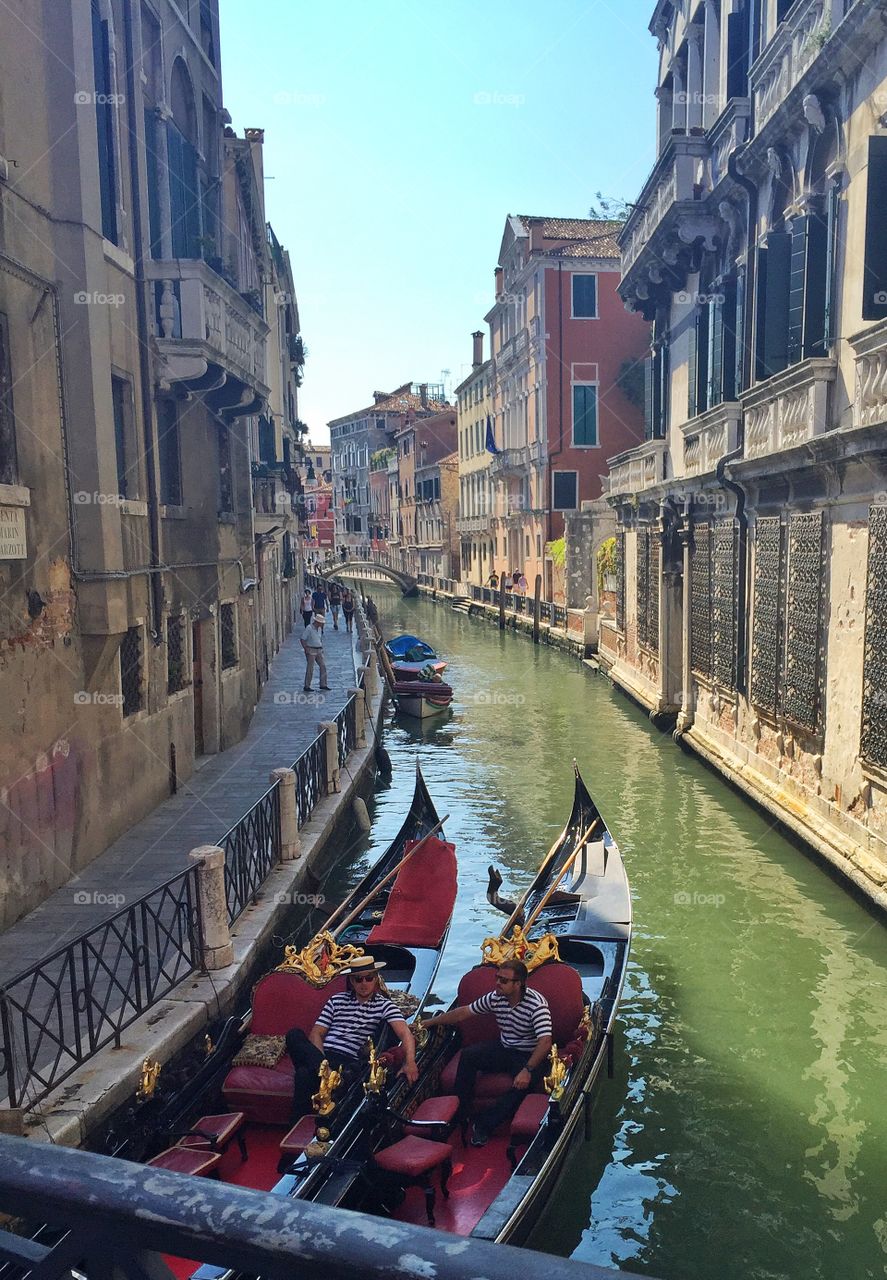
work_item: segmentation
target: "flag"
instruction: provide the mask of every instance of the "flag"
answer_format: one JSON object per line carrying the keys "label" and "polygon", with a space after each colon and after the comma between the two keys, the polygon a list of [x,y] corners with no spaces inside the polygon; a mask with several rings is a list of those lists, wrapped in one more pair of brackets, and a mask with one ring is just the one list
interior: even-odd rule
{"label": "flag", "polygon": [[496,446],[494,438],[492,420],[489,414],[487,415],[486,426],[486,434],[485,447],[487,451],[494,455],[498,455],[500,451]]}

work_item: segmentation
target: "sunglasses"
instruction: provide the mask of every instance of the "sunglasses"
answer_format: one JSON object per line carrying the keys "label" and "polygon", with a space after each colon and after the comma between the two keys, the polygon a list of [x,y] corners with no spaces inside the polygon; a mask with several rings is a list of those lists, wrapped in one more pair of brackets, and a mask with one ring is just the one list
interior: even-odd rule
{"label": "sunglasses", "polygon": [[376,977],[376,973],[369,973],[371,974],[359,975],[351,975],[352,981],[361,983],[374,981]]}

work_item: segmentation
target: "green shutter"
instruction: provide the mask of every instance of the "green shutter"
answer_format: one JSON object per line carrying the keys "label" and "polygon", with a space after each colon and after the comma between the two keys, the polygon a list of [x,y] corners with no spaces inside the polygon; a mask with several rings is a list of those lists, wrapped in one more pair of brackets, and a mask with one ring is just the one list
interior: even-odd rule
{"label": "green shutter", "polygon": [[655,436],[654,401],[654,358],[651,354],[644,361],[644,416],[645,440],[652,440]]}
{"label": "green shutter", "polygon": [[735,302],[733,310],[734,319],[733,334],[734,351],[732,395],[727,395],[725,390],[725,398],[732,399],[736,397],[745,389],[744,384],[745,371],[744,366],[745,345],[743,332],[745,320],[745,312],[746,278],[744,269],[739,270],[735,283]]}
{"label": "green shutter", "polygon": [[823,354],[827,354],[835,340],[835,287],[837,231],[840,205],[840,183],[836,180],[829,189],[827,197],[826,222],[825,271],[823,313]]}
{"label": "green shutter", "polygon": [[688,419],[693,419],[698,413],[697,383],[698,365],[698,311],[693,316],[688,332],[689,342],[688,365]]}
{"label": "green shutter", "polygon": [[758,376],[766,379],[786,368],[788,355],[789,295],[792,238],[786,231],[768,234],[766,268],[763,279],[764,289],[763,303],[762,363],[762,371]]}
{"label": "green shutter", "polygon": [[722,294],[716,293],[711,298],[708,304],[708,328],[709,332],[707,406],[709,408],[721,403],[722,397],[723,365],[723,342],[724,334]]}
{"label": "green shutter", "polygon": [[826,355],[825,335],[826,331],[827,279],[830,268],[828,244],[829,236],[828,214],[818,211],[809,215],[808,226],[804,310],[803,346],[802,352],[804,358]]}
{"label": "green shutter", "polygon": [[705,412],[708,407],[709,335],[709,309],[707,303],[701,303],[697,309],[696,324],[697,328],[696,347],[697,366],[696,371],[696,413]]}
{"label": "green shutter", "polygon": [[791,226],[791,240],[788,315],[787,361],[790,366],[802,359],[804,340],[805,294],[807,279],[807,264],[810,218],[805,216],[793,218]]}
{"label": "green shutter", "polygon": [[738,286],[736,278],[731,277],[723,281],[720,286],[721,300],[718,305],[720,334],[720,357],[719,392],[718,403],[736,399],[736,377],[738,310],[737,300]]}
{"label": "green shutter", "polygon": [[93,0],[91,11],[98,159],[102,228],[103,237],[117,244],[116,207],[116,187],[113,118],[113,105],[114,97],[111,79],[111,68],[108,23],[102,20],[95,0]]}
{"label": "green shutter", "polygon": [[869,137],[865,247],[863,279],[863,319],[881,319],[887,316],[887,136]]}

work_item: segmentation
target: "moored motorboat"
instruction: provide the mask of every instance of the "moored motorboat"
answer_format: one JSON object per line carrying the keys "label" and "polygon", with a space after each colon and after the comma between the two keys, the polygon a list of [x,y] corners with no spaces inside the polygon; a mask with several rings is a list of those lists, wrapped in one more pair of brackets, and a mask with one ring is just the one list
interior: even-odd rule
{"label": "moored motorboat", "polygon": [[396,681],[393,687],[393,692],[399,712],[420,719],[427,719],[445,712],[450,706],[454,697],[454,691],[449,685],[437,680],[426,679],[413,681]]}
{"label": "moored motorboat", "polygon": [[440,659],[434,649],[424,641],[412,635],[403,634],[386,643],[384,647],[390,662],[395,679],[399,681],[415,679],[420,679],[424,671],[429,668],[439,675],[447,668],[447,662]]}

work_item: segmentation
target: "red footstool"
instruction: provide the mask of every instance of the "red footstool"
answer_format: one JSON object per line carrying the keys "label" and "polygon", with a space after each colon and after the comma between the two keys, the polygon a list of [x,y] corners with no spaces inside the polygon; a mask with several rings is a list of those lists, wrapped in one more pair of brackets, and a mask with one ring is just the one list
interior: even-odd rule
{"label": "red footstool", "polygon": [[436,1197],[430,1178],[431,1170],[441,1168],[441,1190],[445,1199],[449,1196],[447,1182],[452,1170],[452,1145],[445,1143],[437,1142],[414,1136],[408,1136],[375,1153],[374,1160],[377,1167],[395,1176],[403,1187],[422,1185],[425,1194],[427,1219],[430,1226],[435,1226],[434,1211]]}
{"label": "red footstool", "polygon": [[423,1101],[413,1114],[409,1123],[405,1125],[405,1134],[422,1137],[429,1135],[429,1130],[433,1127],[441,1128],[448,1132],[451,1127],[459,1109],[459,1098],[454,1095],[444,1095],[429,1098]]}
{"label": "red footstool", "polygon": [[243,1163],[247,1161],[248,1153],[241,1130],[245,1119],[245,1113],[235,1112],[204,1116],[195,1122],[190,1132],[179,1139],[176,1146],[181,1147],[207,1149],[223,1154],[232,1139],[236,1139]]}
{"label": "red footstool", "polygon": [[510,1143],[507,1149],[507,1154],[513,1170],[516,1166],[516,1148],[530,1143],[538,1131],[548,1111],[549,1101],[548,1094],[527,1094],[521,1103],[512,1120],[510,1132]]}
{"label": "red footstool", "polygon": [[187,1148],[175,1146],[160,1153],[148,1162],[148,1166],[164,1169],[194,1176],[205,1176],[214,1170],[221,1160],[221,1155],[201,1148]]}

